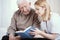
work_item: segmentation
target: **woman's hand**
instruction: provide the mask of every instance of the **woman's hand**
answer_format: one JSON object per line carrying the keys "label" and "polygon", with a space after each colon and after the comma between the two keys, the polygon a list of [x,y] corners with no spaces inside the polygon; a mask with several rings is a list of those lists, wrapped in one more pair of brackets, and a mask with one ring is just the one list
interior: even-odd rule
{"label": "woman's hand", "polygon": [[52,34],[45,33],[44,31],[40,31],[37,27],[35,30],[32,30],[34,31],[29,33],[32,35],[34,35],[35,38],[39,38],[41,36],[45,38],[54,40],[56,38],[57,34],[54,33]]}
{"label": "woman's hand", "polygon": [[34,38],[45,38],[43,36],[39,35],[35,35]]}
{"label": "woman's hand", "polygon": [[31,30],[34,31],[29,33],[32,35],[38,35],[43,31],[41,31],[37,28],[34,29],[36,30]]}

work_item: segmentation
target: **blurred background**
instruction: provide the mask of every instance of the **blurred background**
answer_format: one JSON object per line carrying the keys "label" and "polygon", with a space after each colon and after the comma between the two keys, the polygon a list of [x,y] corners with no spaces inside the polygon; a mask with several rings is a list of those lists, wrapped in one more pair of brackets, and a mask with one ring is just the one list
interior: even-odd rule
{"label": "blurred background", "polygon": [[[13,14],[18,8],[16,2],[18,0],[0,0],[0,40],[1,40],[2,36],[6,34],[7,30],[8,26],[9,27],[11,20],[11,18]],[[47,1],[51,8],[52,12],[55,12],[59,14],[60,16],[60,2],[59,4],[60,0],[47,0]],[[34,6],[33,5],[36,0],[29,0],[31,3],[32,4],[31,7],[34,8]]]}

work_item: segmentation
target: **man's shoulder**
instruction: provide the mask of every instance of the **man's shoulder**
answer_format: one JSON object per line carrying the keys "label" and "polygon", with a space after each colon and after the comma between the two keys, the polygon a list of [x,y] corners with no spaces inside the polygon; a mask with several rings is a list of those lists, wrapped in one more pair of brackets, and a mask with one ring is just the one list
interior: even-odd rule
{"label": "man's shoulder", "polygon": [[14,15],[19,15],[20,11],[18,10],[16,10],[13,15],[16,16]]}
{"label": "man's shoulder", "polygon": [[35,10],[32,8],[31,7],[30,14],[35,14]]}
{"label": "man's shoulder", "polygon": [[17,18],[19,15],[20,11],[18,10],[16,10],[13,15],[12,17]]}
{"label": "man's shoulder", "polygon": [[32,8],[31,7],[31,12],[35,12],[36,11]]}
{"label": "man's shoulder", "polygon": [[21,11],[17,10],[13,13],[15,14],[19,14],[20,12]]}

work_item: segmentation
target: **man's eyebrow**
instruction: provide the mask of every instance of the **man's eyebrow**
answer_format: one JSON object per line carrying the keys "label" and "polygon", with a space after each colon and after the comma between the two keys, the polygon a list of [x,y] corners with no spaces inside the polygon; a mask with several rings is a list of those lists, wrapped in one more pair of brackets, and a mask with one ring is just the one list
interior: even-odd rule
{"label": "man's eyebrow", "polygon": [[26,7],[28,6],[23,6]]}
{"label": "man's eyebrow", "polygon": [[40,10],[38,8],[35,9]]}

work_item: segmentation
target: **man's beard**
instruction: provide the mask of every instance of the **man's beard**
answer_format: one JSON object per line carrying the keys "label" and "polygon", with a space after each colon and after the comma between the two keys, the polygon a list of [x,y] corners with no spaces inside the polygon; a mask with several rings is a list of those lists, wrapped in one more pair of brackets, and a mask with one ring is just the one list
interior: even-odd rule
{"label": "man's beard", "polygon": [[21,12],[21,16],[22,15],[28,16],[29,14],[29,12],[25,13],[27,12]]}

